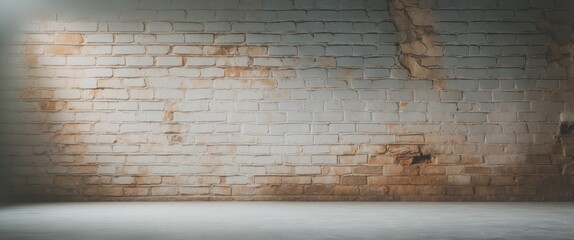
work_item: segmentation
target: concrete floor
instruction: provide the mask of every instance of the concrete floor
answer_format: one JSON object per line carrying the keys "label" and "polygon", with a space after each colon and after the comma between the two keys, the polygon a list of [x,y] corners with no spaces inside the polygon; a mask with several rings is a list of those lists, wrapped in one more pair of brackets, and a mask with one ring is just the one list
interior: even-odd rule
{"label": "concrete floor", "polygon": [[0,239],[85,240],[95,240],[112,239],[116,240],[137,239],[169,240],[182,239],[188,240],[231,239],[235,240],[280,239],[302,240],[307,239],[501,239],[574,239],[574,203],[403,203],[393,202],[371,203],[306,203],[284,202],[203,202],[131,203],[65,203],[0,206]]}

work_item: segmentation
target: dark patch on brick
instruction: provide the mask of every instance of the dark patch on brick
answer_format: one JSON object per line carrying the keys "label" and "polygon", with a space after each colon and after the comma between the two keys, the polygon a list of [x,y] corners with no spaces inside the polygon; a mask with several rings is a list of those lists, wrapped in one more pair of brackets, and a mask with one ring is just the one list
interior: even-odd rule
{"label": "dark patch on brick", "polygon": [[560,125],[560,135],[574,135],[574,122],[562,122]]}
{"label": "dark patch on brick", "polygon": [[412,144],[403,144],[401,145],[389,145],[387,155],[395,157],[398,163],[404,165],[410,165],[428,163],[432,162],[432,154],[428,153],[427,151],[423,151],[422,145]]}
{"label": "dark patch on brick", "polygon": [[430,162],[432,158],[430,154],[420,154],[422,155],[413,157],[411,164],[417,164],[428,163]]}

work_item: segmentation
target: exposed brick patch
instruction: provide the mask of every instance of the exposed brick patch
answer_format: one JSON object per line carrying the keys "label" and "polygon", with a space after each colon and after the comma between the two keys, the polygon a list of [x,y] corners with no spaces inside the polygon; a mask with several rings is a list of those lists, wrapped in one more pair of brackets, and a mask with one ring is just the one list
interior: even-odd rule
{"label": "exposed brick patch", "polygon": [[[398,53],[400,63],[409,71],[411,77],[419,79],[437,79],[441,77],[439,70],[437,69],[428,68],[427,66],[440,65],[440,56],[443,56],[441,47],[437,46],[433,43],[434,31],[433,25],[434,25],[431,8],[435,1],[421,1],[389,0],[389,10],[395,26],[397,30],[397,36],[399,44]],[[433,63],[422,64],[423,60],[424,61]]]}

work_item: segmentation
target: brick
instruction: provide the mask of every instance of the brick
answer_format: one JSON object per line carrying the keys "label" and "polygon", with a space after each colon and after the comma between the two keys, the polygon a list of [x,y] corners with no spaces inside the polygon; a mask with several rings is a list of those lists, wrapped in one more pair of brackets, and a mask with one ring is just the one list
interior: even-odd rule
{"label": "brick", "polygon": [[141,54],[145,53],[145,49],[144,46],[114,46],[112,51],[114,55],[115,54]]}
{"label": "brick", "polygon": [[253,22],[247,22],[243,23],[239,22],[241,23],[232,23],[232,30],[235,32],[261,32],[265,31],[266,25],[265,23]]}
{"label": "brick", "polygon": [[466,123],[479,122],[485,122],[486,120],[486,114],[484,113],[456,113],[455,116],[455,121],[458,122]]}
{"label": "brick", "polygon": [[113,42],[113,35],[111,34],[89,34],[85,35],[85,41],[88,43],[108,43]]}
{"label": "brick", "polygon": [[66,24],[66,29],[67,31],[78,32],[92,32],[97,31],[98,27],[98,24],[94,22],[72,22]]}
{"label": "brick", "polygon": [[435,29],[439,31],[440,32],[467,32],[469,28],[470,27],[466,24],[468,23],[458,22],[439,22],[434,25]]}
{"label": "brick", "polygon": [[152,57],[127,57],[126,60],[126,65],[129,66],[148,66],[153,65],[154,61]]}
{"label": "brick", "polygon": [[213,42],[214,38],[213,34],[185,34],[185,42],[196,43],[209,43]]}
{"label": "brick", "polygon": [[295,167],[295,174],[302,175],[307,175],[320,174],[321,172],[321,168],[316,166],[301,166],[299,167]]}
{"label": "brick", "polygon": [[367,177],[363,176],[343,176],[341,179],[341,183],[344,185],[366,185],[367,183]]}
{"label": "brick", "polygon": [[274,56],[283,56],[296,55],[297,53],[297,49],[296,47],[284,46],[270,46],[269,49],[269,55]]}
{"label": "brick", "polygon": [[329,46],[327,47],[326,48],[326,55],[329,56],[337,56],[348,55],[352,55],[353,49],[351,46]]}
{"label": "brick", "polygon": [[[157,11],[153,10],[138,10],[130,9],[128,10],[122,11],[120,15],[120,20],[141,20],[151,18],[153,19],[157,17]],[[142,3],[142,7],[147,5],[150,6],[148,7],[157,6],[150,3]]]}
{"label": "brick", "polygon": [[156,65],[161,66],[181,66],[183,63],[182,58],[180,57],[156,57]]}
{"label": "brick", "polygon": [[186,16],[186,15],[185,11],[181,10],[161,10],[163,11],[158,11],[157,15],[157,19],[167,21],[180,20],[184,20]]}
{"label": "brick", "polygon": [[214,20],[215,18],[215,12],[212,10],[194,10],[193,8],[189,8],[191,9],[187,10],[187,19],[190,20],[199,20],[203,21]]}
{"label": "brick", "polygon": [[128,99],[129,97],[129,96],[126,90],[107,89],[102,92],[103,98],[110,99]]}
{"label": "brick", "polygon": [[477,92],[467,91],[469,92],[464,92],[463,99],[467,101],[492,101],[492,92]]}
{"label": "brick", "polygon": [[86,66],[95,65],[96,62],[94,57],[67,57],[67,64],[71,66]]}
{"label": "brick", "polygon": [[38,64],[48,66],[61,66],[66,64],[66,58],[64,57],[41,57],[37,59]]}
{"label": "brick", "polygon": [[[182,43],[188,40],[182,35],[184,34],[163,34],[159,35],[156,35],[156,41],[159,43]],[[200,39],[196,39],[196,41],[202,40]]]}
{"label": "brick", "polygon": [[179,192],[179,188],[177,187],[152,187],[151,189],[151,193],[152,195],[161,196],[173,196],[178,194]]}
{"label": "brick", "polygon": [[173,68],[169,69],[170,76],[183,77],[199,77],[200,75],[200,71],[196,69],[180,68]]}
{"label": "brick", "polygon": [[57,34],[56,37],[55,42],[58,44],[79,44],[83,42],[84,41],[83,36],[84,35],[78,34]]}
{"label": "brick", "polygon": [[543,112],[522,112],[518,113],[518,120],[521,121],[546,121],[547,117],[547,114]]}
{"label": "brick", "polygon": [[245,41],[245,35],[243,34],[227,34],[225,35],[219,35],[215,37],[214,42],[217,43],[241,43]]}
{"label": "brick", "polygon": [[325,69],[308,69],[304,70],[297,70],[297,75],[298,77],[307,78],[323,78],[327,76]]}
{"label": "brick", "polygon": [[202,78],[203,77],[221,77],[225,75],[224,70],[220,68],[205,68],[207,69],[202,69],[200,70]]}
{"label": "brick", "polygon": [[247,34],[246,37],[246,42],[251,43],[264,43],[275,42],[279,42],[281,41],[281,37],[280,35],[268,34]]}
{"label": "brick", "polygon": [[142,32],[144,29],[144,25],[143,23],[135,22],[115,22],[111,23],[108,23],[108,27],[110,31],[115,32]]}
{"label": "brick", "polygon": [[513,134],[486,134],[485,138],[487,143],[514,143],[515,141],[515,135]]}
{"label": "brick", "polygon": [[95,78],[111,77],[113,74],[113,73],[112,69],[106,68],[100,68],[98,69],[86,69],[85,71],[85,75],[86,77]]}
{"label": "brick", "polygon": [[524,98],[524,96],[522,92],[497,92],[499,91],[491,93],[493,94],[493,100],[498,101],[510,101],[523,100]]}
{"label": "brick", "polygon": [[[141,43],[152,43],[156,41],[156,37],[153,35],[141,34],[139,34],[134,36],[134,42]],[[152,50],[153,46],[151,46],[147,48]]]}
{"label": "brick", "polygon": [[186,59],[186,65],[195,66],[211,66],[215,65],[215,58],[207,57],[190,57]]}
{"label": "brick", "polygon": [[488,112],[487,117],[490,122],[513,122],[517,120],[517,116],[516,113],[508,112],[495,112],[491,113],[489,113]]}
{"label": "brick", "polygon": [[152,22],[146,24],[146,30],[150,32],[170,32],[173,30],[172,25],[171,23],[167,22]]}
{"label": "brick", "polygon": [[338,162],[341,164],[363,164],[367,163],[367,156],[365,155],[350,155],[348,156],[339,156],[338,158]]}

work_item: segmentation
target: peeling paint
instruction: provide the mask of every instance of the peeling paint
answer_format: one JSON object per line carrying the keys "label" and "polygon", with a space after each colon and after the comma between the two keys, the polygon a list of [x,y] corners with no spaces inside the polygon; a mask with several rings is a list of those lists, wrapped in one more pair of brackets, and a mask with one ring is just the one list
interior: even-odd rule
{"label": "peeling paint", "polygon": [[443,55],[442,49],[433,43],[434,30],[431,9],[431,1],[414,0],[389,0],[389,9],[392,19],[397,31],[399,45],[398,50],[399,62],[409,71],[411,78],[422,79],[430,79],[432,80],[439,79],[441,75],[439,70],[425,67],[421,65],[421,61],[427,58],[434,57],[433,60],[437,66],[439,57]]}

